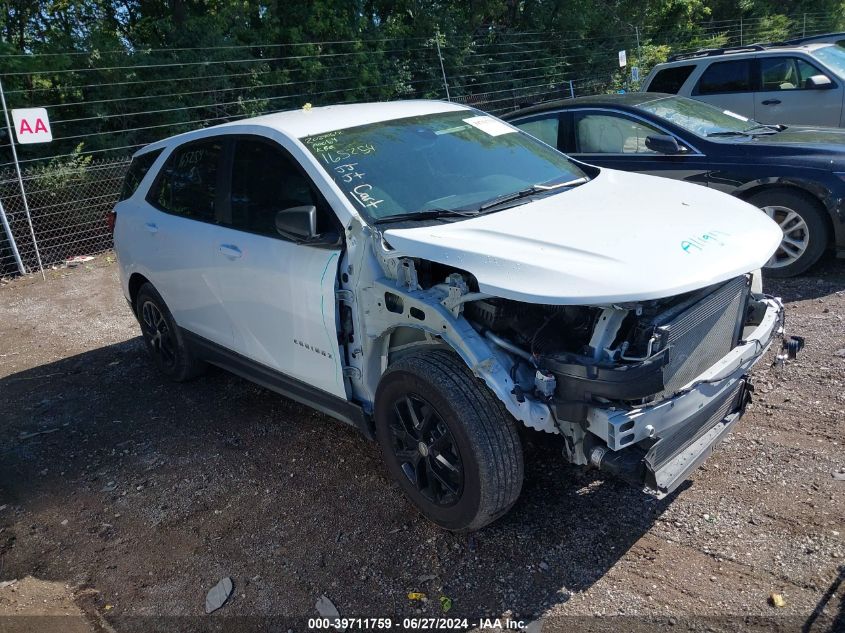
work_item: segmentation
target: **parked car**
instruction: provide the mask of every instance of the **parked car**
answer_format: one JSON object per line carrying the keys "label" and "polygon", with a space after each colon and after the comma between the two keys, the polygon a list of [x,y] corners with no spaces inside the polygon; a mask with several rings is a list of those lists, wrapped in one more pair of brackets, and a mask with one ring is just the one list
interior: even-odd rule
{"label": "parked car", "polygon": [[677,94],[715,105],[767,124],[786,124],[837,127],[845,126],[843,114],[843,99],[845,95],[845,48],[829,43],[816,43],[792,46],[754,45],[740,48],[712,49],[677,55],[665,63],[656,65],[643,82],[641,91]]}
{"label": "parked car", "polygon": [[769,276],[786,277],[804,273],[829,248],[842,257],[845,251],[845,130],[764,125],[732,112],[679,96],[648,93],[633,93],[622,95],[601,95],[546,103],[509,113],[503,118],[565,153],[594,165],[683,180],[723,191],[762,209],[783,228],[783,242],[764,269]]}
{"label": "parked car", "polygon": [[519,426],[564,436],[567,461],[616,473],[661,497],[675,489],[737,422],[750,395],[748,372],[782,330],[784,312],[780,301],[762,294],[759,270],[781,242],[779,227],[749,204],[718,192],[679,182],[582,165],[502,121],[465,106],[441,102],[419,101],[335,106],[270,115],[188,133],[150,145],[134,155],[113,220],[123,291],[138,319],[146,345],[160,371],[175,381],[188,380],[210,362],[351,424],[380,443],[389,472],[425,516],[448,530],[474,530],[505,514],[518,498],[524,476]]}

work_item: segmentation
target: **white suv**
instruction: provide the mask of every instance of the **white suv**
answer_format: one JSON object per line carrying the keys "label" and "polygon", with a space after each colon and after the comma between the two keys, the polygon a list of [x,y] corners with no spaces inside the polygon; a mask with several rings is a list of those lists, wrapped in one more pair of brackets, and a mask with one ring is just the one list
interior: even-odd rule
{"label": "white suv", "polygon": [[381,444],[388,468],[411,500],[435,523],[452,530],[477,529],[505,513],[518,498],[524,476],[519,426],[563,436],[567,461],[611,471],[661,496],[676,488],[738,420],[750,393],[747,372],[782,330],[783,306],[760,292],[754,272],[768,260],[782,239],[778,226],[751,205],[702,187],[582,165],[504,122],[464,106],[441,102],[418,101],[334,106],[281,113],[197,131],[152,144],[135,154],[115,216],[115,242],[125,294],[139,320],[148,349],[161,371],[178,382],[198,375],[205,363],[215,364],[353,425]]}
{"label": "white suv", "polygon": [[727,49],[711,49],[673,56],[667,63],[656,65],[643,82],[642,91],[676,94],[706,102],[764,123],[835,127],[845,126],[843,103],[845,96],[845,48],[829,43],[812,43],[803,45],[757,45]]}

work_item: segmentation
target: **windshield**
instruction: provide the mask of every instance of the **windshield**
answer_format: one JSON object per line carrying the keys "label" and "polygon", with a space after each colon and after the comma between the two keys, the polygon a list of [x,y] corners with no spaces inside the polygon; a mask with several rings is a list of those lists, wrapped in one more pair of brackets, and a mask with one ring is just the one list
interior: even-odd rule
{"label": "windshield", "polygon": [[845,49],[836,45],[823,47],[813,50],[810,54],[819,60],[831,70],[835,72],[839,77],[845,79]]}
{"label": "windshield", "polygon": [[[361,213],[371,221],[422,211],[476,209],[484,203],[537,185],[570,181],[586,176],[574,162],[552,148],[492,117],[470,109],[380,122],[300,139]],[[545,195],[559,192],[551,189]]]}
{"label": "windshield", "polygon": [[699,136],[706,137],[710,135],[731,132],[741,133],[762,125],[755,121],[733,112],[726,110],[695,100],[683,97],[671,96],[640,104],[638,108],[679,126]]}

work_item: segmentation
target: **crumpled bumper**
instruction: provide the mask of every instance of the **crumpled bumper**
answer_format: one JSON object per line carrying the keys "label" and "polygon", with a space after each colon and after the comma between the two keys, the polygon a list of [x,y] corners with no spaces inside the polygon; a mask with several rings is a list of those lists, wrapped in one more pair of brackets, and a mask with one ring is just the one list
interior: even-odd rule
{"label": "crumpled bumper", "polygon": [[771,298],[765,300],[767,307],[760,324],[733,350],[671,397],[653,405],[634,409],[591,408],[588,413],[589,431],[604,440],[604,445],[593,448],[588,455],[592,464],[642,485],[646,491],[661,497],[673,491],[711,454],[714,448],[728,433],[744,412],[752,390],[748,371],[764,354],[775,338],[783,334],[783,306],[779,300]]}

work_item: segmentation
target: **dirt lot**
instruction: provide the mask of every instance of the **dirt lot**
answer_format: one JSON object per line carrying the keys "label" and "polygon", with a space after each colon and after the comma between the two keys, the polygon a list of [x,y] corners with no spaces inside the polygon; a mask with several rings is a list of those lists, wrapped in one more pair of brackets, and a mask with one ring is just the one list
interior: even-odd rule
{"label": "dirt lot", "polygon": [[[31,576],[68,587],[92,630],[173,630],[252,621],[231,616],[277,617],[277,630],[302,630],[320,595],[327,595],[344,616],[436,615],[442,613],[441,595],[452,599],[451,617],[547,618],[545,628],[588,628],[597,621],[562,616],[624,616],[614,621],[620,630],[665,623],[729,630],[759,622],[786,630],[845,631],[845,482],[836,476],[845,469],[845,262],[828,262],[807,277],[766,287],[787,301],[789,331],[807,336],[807,348],[799,360],[780,370],[762,362],[756,372],[756,400],[734,434],[677,495],[658,502],[599,474],[562,465],[556,443],[531,455],[522,498],[509,516],[471,537],[442,532],[420,518],[388,479],[375,446],[341,424],[219,370],[185,386],[165,383],[145,356],[136,325],[120,293],[116,266],[106,255],[81,268],[50,272],[49,280],[23,279],[0,286],[0,581]],[[232,576],[236,590],[227,604],[213,615],[204,615],[205,594],[223,576]],[[0,614],[15,613],[14,585],[0,587]],[[769,602],[771,593],[782,594],[786,606],[776,609]],[[408,600],[411,591],[426,593],[427,602]]]}

